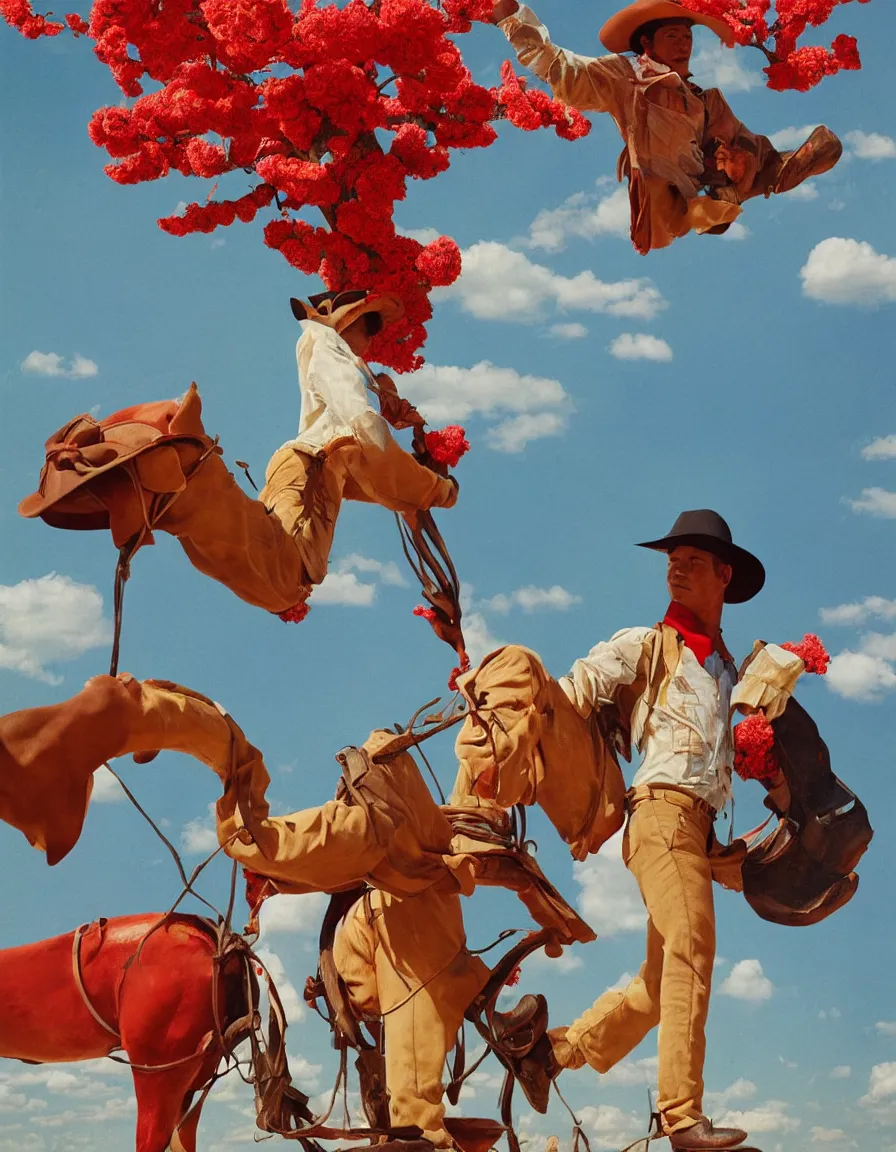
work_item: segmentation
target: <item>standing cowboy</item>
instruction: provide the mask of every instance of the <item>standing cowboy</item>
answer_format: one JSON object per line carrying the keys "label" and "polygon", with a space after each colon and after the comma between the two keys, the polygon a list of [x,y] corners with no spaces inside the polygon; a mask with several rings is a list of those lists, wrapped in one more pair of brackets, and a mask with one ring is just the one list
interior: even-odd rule
{"label": "standing cowboy", "polygon": [[783,193],[835,166],[843,150],[839,141],[826,127],[818,127],[796,152],[779,153],[765,136],[754,135],[736,118],[718,89],[702,90],[689,79],[693,24],[706,25],[729,47],[734,43],[732,30],[724,20],[690,11],[675,0],[636,0],[608,20],[600,31],[601,42],[613,55],[597,58],[585,57],[551,44],[548,30],[530,9],[514,0],[496,0],[492,20],[501,27],[523,64],[550,85],[555,97],[577,110],[607,112],[613,117],[625,143],[617,168],[618,179],[629,178],[632,242],[640,254],[665,246],[689,232],[722,234],[741,213],[740,204],[753,196]]}
{"label": "standing cowboy", "polygon": [[302,619],[312,587],[324,580],[340,505],[346,499],[375,503],[408,516],[433,507],[451,507],[457,499],[457,482],[421,464],[398,444],[381,415],[368,403],[368,384],[381,391],[383,378],[375,379],[362,358],[375,334],[404,314],[401,300],[394,294],[353,291],[316,295],[306,304],[292,299],[292,309],[304,329],[296,347],[301,401],[298,435],[272,456],[259,500],[251,499],[237,484],[221,458],[221,450],[204,429],[198,392],[193,384],[182,400],[137,405],[97,422],[87,415],[77,417],[49,439],[38,491],[22,500],[19,510],[24,517],[41,517],[53,526],[76,529],[111,529],[114,543],[130,557],[160,529],[177,537],[194,567],[222,583],[247,602],[290,619]]}
{"label": "standing cowboy", "polygon": [[713,820],[731,796],[733,742],[729,718],[737,673],[720,631],[723,604],[749,601],[763,586],[765,574],[759,559],[733,543],[728,525],[715,511],[701,510],[681,513],[667,537],[640,545],[668,555],[667,585],[672,600],[660,628],[630,628],[595,646],[559,684],[583,717],[615,705],[622,728],[644,757],[626,798],[628,818],[622,849],[624,862],[637,880],[648,914],[646,962],[624,991],[608,991],[573,1025],[550,1032],[552,1072],[588,1064],[605,1074],[659,1024],[658,1109],[674,1150],[733,1148],[747,1137],[740,1129],[715,1129],[702,1110],[705,1031],[715,950],[715,926],[712,885]]}

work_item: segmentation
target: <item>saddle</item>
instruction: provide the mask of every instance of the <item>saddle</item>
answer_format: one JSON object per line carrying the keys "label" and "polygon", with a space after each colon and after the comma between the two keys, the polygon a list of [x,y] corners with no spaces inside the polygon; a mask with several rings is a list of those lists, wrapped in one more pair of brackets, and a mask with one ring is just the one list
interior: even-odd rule
{"label": "saddle", "polygon": [[814,721],[796,700],[791,698],[781,716],[771,722],[775,735],[774,750],[785,784],[766,784],[769,794],[764,803],[779,819],[773,832],[747,851],[742,868],[744,896],[761,918],[784,925],[799,926],[817,923],[847,903],[855,893],[859,881],[854,869],[874,836],[865,807],[853,792],[832,772],[829,752]]}

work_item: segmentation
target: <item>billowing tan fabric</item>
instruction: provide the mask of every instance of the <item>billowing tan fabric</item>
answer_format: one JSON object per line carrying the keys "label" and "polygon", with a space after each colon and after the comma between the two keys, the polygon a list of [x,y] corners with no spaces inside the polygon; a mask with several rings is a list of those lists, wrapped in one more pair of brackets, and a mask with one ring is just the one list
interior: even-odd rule
{"label": "billowing tan fabric", "polygon": [[595,719],[580,716],[557,682],[548,675],[536,654],[519,646],[506,646],[489,655],[479,667],[459,678],[458,685],[472,708],[457,737],[456,752],[460,763],[451,803],[457,806],[510,806],[540,804],[577,860],[594,851],[622,826],[625,785],[616,760],[599,734]]}
{"label": "billowing tan fabric", "polygon": [[34,846],[46,851],[49,864],[55,864],[69,852],[79,838],[92,787],[92,773],[108,759],[130,753],[146,756],[163,748],[190,754],[213,768],[225,782],[225,794],[252,813],[269,782],[260,752],[247,741],[239,728],[210,700],[177,685],[159,681],[138,681],[126,673],[117,677],[99,676],[90,680],[79,694],[58,704],[16,712],[0,718],[0,818],[22,831]]}
{"label": "billowing tan fabric", "polygon": [[[341,891],[363,882],[397,896],[411,895],[436,887],[449,892],[473,892],[476,862],[467,854],[452,851],[452,827],[436,805],[412,757],[404,752],[384,765],[373,764],[363,755],[361,771],[346,785],[340,785],[336,801],[281,817],[268,815],[266,802],[257,803],[267,773],[250,792],[256,803],[248,812],[234,789],[217,806],[218,837],[228,854],[250,869],[273,880],[281,892]],[[373,732],[363,750],[371,754],[394,736],[394,732]]]}
{"label": "billowing tan fabric", "polygon": [[425,1137],[441,1148],[453,1145],[444,1125],[443,1074],[446,1056],[453,1046],[467,1007],[484,986],[489,974],[488,966],[467,950],[459,896],[432,889],[404,900],[376,890],[353,906],[336,936],[333,955],[337,971],[344,982],[355,1014],[361,1019],[383,1017],[386,1073],[391,1123],[396,1126],[414,1125],[422,1129]]}
{"label": "billowing tan fabric", "polygon": [[665,790],[652,796],[645,790],[634,798],[634,808],[623,842],[623,859],[637,880],[648,914],[646,959],[638,975],[623,989],[606,992],[561,1037],[554,1050],[567,1067],[580,1067],[586,1062],[603,1074],[618,1063],[662,1020],[658,1038],[658,1108],[667,1132],[687,1128],[702,1117],[705,1034],[715,953],[715,926],[711,867],[707,847],[711,825],[710,816],[683,793]]}
{"label": "billowing tan fabric", "polygon": [[389,435],[383,447],[350,439],[335,440],[316,457],[289,447],[277,450],[269,464],[264,488],[257,501],[244,492],[221,459],[221,451],[203,430],[199,392],[193,384],[181,404],[145,405],[129,410],[131,426],[139,431],[144,416],[146,434],[139,453],[118,466],[110,465],[109,451],[95,458],[78,449],[76,488],[67,487],[75,446],[63,452],[48,441],[47,460],[41,475],[41,490],[54,498],[50,505],[22,502],[24,515],[39,515],[55,526],[70,528],[110,528],[116,548],[129,543],[152,544],[154,528],[176,536],[193,566],[253,605],[278,614],[306,600],[313,586],[325,578],[338,513],[344,499],[375,503],[401,513],[454,505],[458,486],[421,465]]}
{"label": "billowing tan fabric", "polygon": [[801,658],[778,645],[756,642],[753,651],[741,668],[738,682],[733,691],[731,701],[732,708],[762,709],[769,721],[777,719],[784,711],[800,676],[805,670],[805,665]]}
{"label": "billowing tan fabric", "polygon": [[[583,56],[552,44],[547,29],[529,8],[523,5],[500,25],[522,64],[550,85],[555,97],[580,111],[608,112],[613,118],[626,145],[618,169],[619,180],[629,176],[632,208],[632,239],[639,252],[664,247],[691,230],[703,232],[722,230],[740,215],[739,204],[750,197],[771,192],[788,154],[779,154],[766,137],[751,133],[734,115],[719,89],[697,90],[663,66],[643,57],[634,60],[618,54],[597,58]],[[714,140],[746,150],[750,158],[744,178],[736,185],[724,185],[727,178],[710,168],[710,152]],[[722,185],[718,200],[699,194],[705,183]]]}

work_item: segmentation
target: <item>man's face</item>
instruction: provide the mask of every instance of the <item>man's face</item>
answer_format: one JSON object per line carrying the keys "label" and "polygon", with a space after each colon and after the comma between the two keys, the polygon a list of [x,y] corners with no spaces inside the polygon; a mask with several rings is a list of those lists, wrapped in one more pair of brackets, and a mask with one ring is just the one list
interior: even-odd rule
{"label": "man's face", "polygon": [[700,616],[708,610],[716,609],[723,603],[725,590],[731,578],[732,568],[722,563],[710,552],[691,547],[681,546],[668,553],[667,584],[671,599],[680,603]]}
{"label": "man's face", "polygon": [[689,65],[693,43],[692,26],[685,20],[670,20],[657,29],[652,39],[645,41],[646,54],[652,59],[683,75],[688,74]]}

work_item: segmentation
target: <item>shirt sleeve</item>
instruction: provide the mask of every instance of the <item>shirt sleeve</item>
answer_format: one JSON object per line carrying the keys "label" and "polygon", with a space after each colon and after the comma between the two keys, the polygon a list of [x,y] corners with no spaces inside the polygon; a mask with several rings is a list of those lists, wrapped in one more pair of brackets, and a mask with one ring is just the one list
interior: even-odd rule
{"label": "shirt sleeve", "polygon": [[516,53],[519,61],[539,78],[549,84],[555,98],[580,111],[614,111],[622,101],[622,95],[632,78],[631,69],[624,57],[614,55],[598,58],[582,56],[552,44],[548,30],[527,6],[521,5],[513,15],[504,19],[499,25]]}
{"label": "shirt sleeve", "polygon": [[381,415],[371,408],[363,376],[352,351],[336,331],[320,323],[310,323],[301,340],[310,342],[310,354],[299,359],[306,364],[304,386],[313,403],[319,403],[326,407],[335,426],[349,428],[361,444],[384,450],[390,435],[387,426]]}
{"label": "shirt sleeve", "polygon": [[559,680],[559,685],[581,716],[586,717],[603,704],[614,701],[619,688],[632,684],[636,678],[647,638],[654,630],[647,628],[630,628],[618,632],[609,641],[597,643],[587,656],[575,662],[569,674]]}

